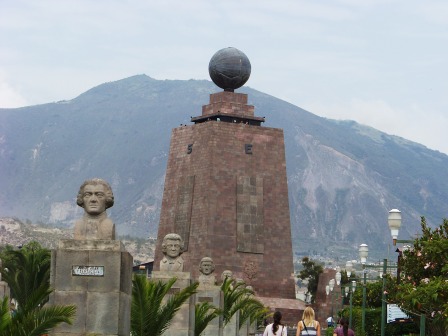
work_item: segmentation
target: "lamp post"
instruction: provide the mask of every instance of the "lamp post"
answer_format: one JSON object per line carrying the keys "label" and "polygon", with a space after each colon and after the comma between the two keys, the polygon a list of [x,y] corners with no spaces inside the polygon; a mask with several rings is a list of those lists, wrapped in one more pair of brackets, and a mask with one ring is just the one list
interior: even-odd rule
{"label": "lamp post", "polygon": [[[397,209],[393,209],[389,211],[388,219],[388,223],[391,233],[393,241],[393,245],[396,246],[396,243],[413,243],[413,240],[398,240],[398,233],[401,226],[402,217],[401,216],[401,211]],[[425,317],[422,313],[420,323],[420,335],[425,335]],[[400,281],[400,267],[401,251],[398,256],[397,269],[397,285]],[[384,277],[383,279],[383,289],[384,287]],[[382,329],[382,336],[384,335]],[[397,252],[399,251],[397,248]],[[384,289],[383,292],[384,294]]]}
{"label": "lamp post", "polygon": [[330,289],[329,285],[326,285],[326,294],[328,297],[330,290]]}
{"label": "lamp post", "polygon": [[343,298],[341,307],[341,311],[342,310],[345,308],[343,307],[345,298],[347,298],[350,292],[350,285],[349,287],[348,285],[344,287],[346,288],[342,290],[343,296],[342,294]]}
{"label": "lamp post", "polygon": [[331,307],[331,315],[332,319],[334,319],[333,316],[334,312],[333,309],[333,305],[334,291],[335,279],[331,279],[329,282],[329,287],[331,294],[331,302],[332,300]]}
{"label": "lamp post", "polygon": [[[349,321],[349,326],[351,329],[352,325],[352,302],[353,294],[355,290],[356,286],[356,281],[352,281],[349,289],[348,290],[346,286],[346,294],[350,292],[350,309],[349,314],[350,312]],[[352,271],[353,271],[353,265],[352,261],[347,261],[346,263],[346,267],[345,267],[348,279],[350,279]]]}
{"label": "lamp post", "polygon": [[362,313],[362,330],[364,334],[365,332],[365,316],[366,296],[366,264],[368,253],[368,245],[366,244],[361,244],[359,247],[359,254],[361,262],[363,266],[363,292]]}
{"label": "lamp post", "polygon": [[349,320],[349,327],[352,328],[352,313],[353,295],[354,294],[356,287],[356,281],[353,280],[352,282],[350,294],[350,303]]}
{"label": "lamp post", "polygon": [[385,332],[386,314],[386,296],[385,291],[386,281],[387,263],[387,259],[383,259],[383,265],[382,274],[381,274],[383,282],[382,283],[382,301],[381,320],[381,336],[385,336]]}
{"label": "lamp post", "polygon": [[[391,231],[391,233],[393,241],[393,245],[396,246],[396,243],[412,243],[412,240],[397,240],[400,227],[402,222],[401,211],[397,209],[393,209],[389,211],[388,220],[388,224]],[[397,277],[397,284],[399,284],[400,280],[400,261],[402,257],[402,252],[398,248],[396,252],[399,252],[398,258]],[[404,251],[405,246],[402,250]]]}

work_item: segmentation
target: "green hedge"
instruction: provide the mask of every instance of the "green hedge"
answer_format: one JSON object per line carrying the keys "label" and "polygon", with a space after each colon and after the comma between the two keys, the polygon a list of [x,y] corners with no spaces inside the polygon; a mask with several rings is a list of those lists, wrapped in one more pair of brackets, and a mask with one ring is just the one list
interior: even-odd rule
{"label": "green hedge", "polygon": [[[362,307],[353,307],[352,314],[352,328],[357,336],[381,336],[381,308],[366,309],[365,333],[362,332]],[[414,322],[409,323],[390,323],[386,324],[385,335],[390,336],[398,336],[413,333],[419,334],[419,326]],[[349,309],[347,308],[342,311],[342,317],[349,319]]]}

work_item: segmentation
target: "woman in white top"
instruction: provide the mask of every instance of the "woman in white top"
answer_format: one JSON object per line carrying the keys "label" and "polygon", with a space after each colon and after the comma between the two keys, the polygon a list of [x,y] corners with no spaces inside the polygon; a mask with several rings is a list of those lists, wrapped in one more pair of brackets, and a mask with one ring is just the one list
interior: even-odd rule
{"label": "woman in white top", "polygon": [[266,326],[263,336],[287,336],[287,328],[283,325],[281,323],[282,315],[280,311],[275,311],[275,312],[273,316],[274,322]]}
{"label": "woman in white top", "polygon": [[321,336],[321,330],[319,322],[315,320],[315,315],[314,310],[310,307],[305,308],[305,309],[303,313],[302,321],[299,321],[298,323],[296,336]]}

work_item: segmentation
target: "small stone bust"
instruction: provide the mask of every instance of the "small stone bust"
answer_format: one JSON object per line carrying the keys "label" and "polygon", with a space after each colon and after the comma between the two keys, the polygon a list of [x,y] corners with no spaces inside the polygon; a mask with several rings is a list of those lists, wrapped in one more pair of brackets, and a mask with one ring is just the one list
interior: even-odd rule
{"label": "small stone bust", "polygon": [[233,279],[233,274],[231,270],[225,270],[222,272],[221,279],[223,283],[225,279],[228,278],[231,280]]}
{"label": "small stone bust", "polygon": [[246,288],[248,290],[253,293],[254,293],[254,289],[253,286],[249,285],[247,285]]}
{"label": "small stone bust", "polygon": [[214,274],[213,273],[215,269],[215,266],[213,260],[209,257],[205,257],[201,259],[199,266],[200,273],[199,278],[199,282],[200,286],[214,286],[216,283],[216,278]]}
{"label": "small stone bust", "polygon": [[75,222],[74,233],[74,240],[115,240],[115,226],[111,219],[107,217],[106,209],[112,207],[114,203],[114,198],[112,190],[109,184],[102,179],[94,178],[95,179],[86,180],[80,187],[77,197],[77,204],[84,209],[84,216]]}
{"label": "small stone bust", "polygon": [[162,244],[162,251],[164,254],[164,256],[160,262],[160,271],[177,272],[182,272],[184,262],[181,256],[184,250],[184,244],[183,240],[179,234],[171,233],[166,235],[163,239]]}

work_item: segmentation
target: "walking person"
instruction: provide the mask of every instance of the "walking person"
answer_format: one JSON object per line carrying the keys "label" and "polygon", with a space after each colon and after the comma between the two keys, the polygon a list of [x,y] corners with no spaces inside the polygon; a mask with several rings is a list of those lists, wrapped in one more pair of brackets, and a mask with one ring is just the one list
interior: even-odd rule
{"label": "walking person", "polygon": [[345,318],[341,318],[339,322],[340,323],[340,327],[336,328],[333,333],[333,336],[355,336],[355,334],[353,330],[349,328],[349,321]]}
{"label": "walking person", "polygon": [[274,322],[270,324],[267,325],[263,334],[263,336],[287,336],[287,328],[281,323],[282,315],[280,311],[275,311],[273,318]]}
{"label": "walking person", "polygon": [[314,310],[310,307],[305,308],[305,309],[303,313],[302,320],[298,322],[296,336],[321,336],[321,328],[319,322],[315,320],[315,315]]}

